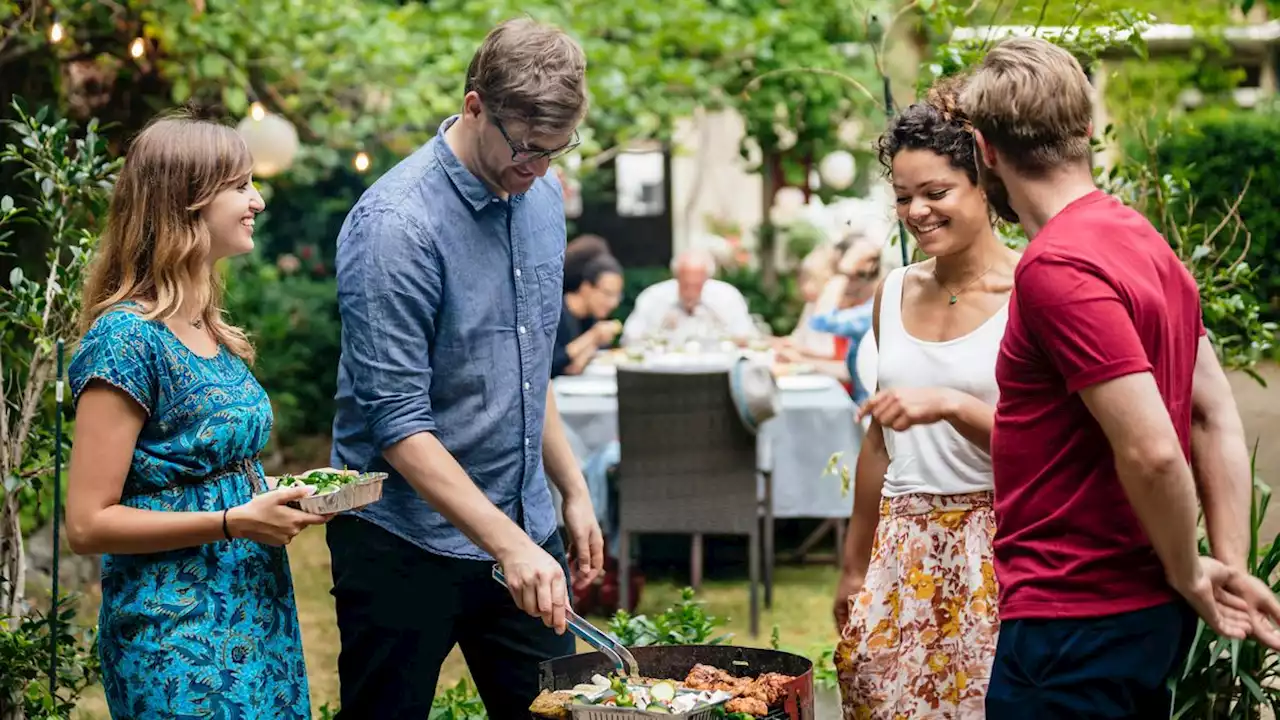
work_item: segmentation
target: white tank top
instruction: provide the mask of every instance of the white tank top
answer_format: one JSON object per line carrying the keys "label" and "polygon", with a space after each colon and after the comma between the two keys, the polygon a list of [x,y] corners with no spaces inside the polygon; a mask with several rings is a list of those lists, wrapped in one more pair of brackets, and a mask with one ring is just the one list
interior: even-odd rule
{"label": "white tank top", "polygon": [[[945,387],[965,392],[995,407],[998,397],[995,369],[998,351],[1007,321],[1007,303],[981,325],[967,335],[943,342],[920,340],[908,334],[902,320],[903,281],[908,268],[897,268],[886,277],[881,301],[878,344],[878,382],[881,389],[901,387]],[[947,421],[928,425],[917,425],[902,433],[883,428],[887,450],[891,459],[882,489],[882,496],[891,497],[914,493],[948,495],[992,490],[993,485],[992,466],[989,454],[966,439]]]}

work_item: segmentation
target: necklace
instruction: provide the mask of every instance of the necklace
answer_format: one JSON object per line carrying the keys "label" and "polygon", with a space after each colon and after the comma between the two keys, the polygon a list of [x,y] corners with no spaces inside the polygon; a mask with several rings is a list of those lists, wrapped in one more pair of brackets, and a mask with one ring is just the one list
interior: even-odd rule
{"label": "necklace", "polygon": [[948,305],[952,306],[957,303],[960,295],[971,286],[987,274],[994,265],[994,262],[983,271],[968,282],[957,291],[952,290],[942,282],[937,273],[935,260],[935,265],[932,272],[938,284],[944,288],[950,295]]}
{"label": "necklace", "polygon": [[194,328],[198,330],[203,329],[204,325],[204,322],[202,318],[197,318],[189,321]]}

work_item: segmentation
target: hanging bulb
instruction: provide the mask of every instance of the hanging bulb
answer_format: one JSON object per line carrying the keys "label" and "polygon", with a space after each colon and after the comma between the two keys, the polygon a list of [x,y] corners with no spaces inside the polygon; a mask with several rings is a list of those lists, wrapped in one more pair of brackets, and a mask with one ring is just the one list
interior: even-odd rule
{"label": "hanging bulb", "polygon": [[56,44],[60,42],[64,39],[65,33],[64,29],[61,23],[55,20],[50,27],[48,35],[49,40],[52,44]]}
{"label": "hanging bulb", "polygon": [[356,154],[353,161],[354,168],[359,172],[363,173],[369,169],[370,165],[370,158],[365,152],[361,151]]}
{"label": "hanging bulb", "polygon": [[262,121],[266,113],[265,109],[260,102],[255,101],[250,105],[249,112],[250,117],[255,121]]}
{"label": "hanging bulb", "polygon": [[135,38],[130,46],[130,55],[135,59],[141,58],[145,54],[146,48],[143,38],[139,37]]}

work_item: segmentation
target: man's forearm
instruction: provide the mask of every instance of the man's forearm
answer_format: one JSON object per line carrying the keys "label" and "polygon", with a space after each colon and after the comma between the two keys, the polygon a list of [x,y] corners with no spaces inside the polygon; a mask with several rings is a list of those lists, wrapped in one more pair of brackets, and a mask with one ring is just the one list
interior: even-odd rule
{"label": "man's forearm", "polygon": [[1197,509],[1194,479],[1180,452],[1144,460],[1117,457],[1118,476],[1131,505],[1161,562],[1169,582],[1180,590],[1193,579],[1198,571],[1197,524]]}
{"label": "man's forearm", "polygon": [[567,438],[555,399],[553,387],[548,386],[542,448],[544,465],[550,481],[555,485],[565,500],[586,496],[588,492],[586,482]]}
{"label": "man's forearm", "polygon": [[1252,486],[1251,468],[1242,425],[1237,414],[1233,417],[1207,419],[1193,423],[1191,437],[1194,474],[1204,511],[1208,537],[1214,557],[1228,566],[1240,569],[1245,567],[1250,541],[1250,505]]}
{"label": "man's forearm", "polygon": [[421,432],[395,443],[383,452],[390,463],[431,506],[443,515],[470,539],[495,558],[500,558],[524,544],[532,542],[526,533],[489,500],[433,433]]}

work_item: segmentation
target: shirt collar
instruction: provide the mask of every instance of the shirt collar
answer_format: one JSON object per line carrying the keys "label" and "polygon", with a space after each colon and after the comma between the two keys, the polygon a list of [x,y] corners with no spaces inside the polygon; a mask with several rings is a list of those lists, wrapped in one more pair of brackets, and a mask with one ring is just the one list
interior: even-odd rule
{"label": "shirt collar", "polygon": [[[449,178],[460,194],[477,213],[497,201],[501,202],[501,198],[490,189],[487,185],[464,166],[451,149],[445,139],[445,131],[459,119],[460,115],[454,115],[443,121],[436,134],[434,152]],[[516,196],[511,199],[515,201],[520,198]]]}

